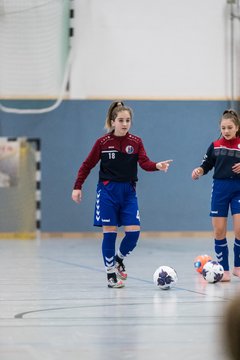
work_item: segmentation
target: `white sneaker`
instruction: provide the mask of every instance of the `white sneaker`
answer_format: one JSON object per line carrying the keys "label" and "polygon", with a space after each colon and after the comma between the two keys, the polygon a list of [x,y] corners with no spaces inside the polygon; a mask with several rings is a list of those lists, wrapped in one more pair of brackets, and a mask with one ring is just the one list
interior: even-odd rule
{"label": "white sneaker", "polygon": [[125,265],[123,264],[123,260],[116,255],[115,257],[116,263],[115,265],[117,277],[123,280],[126,280],[128,275],[127,274],[125,269]]}
{"label": "white sneaker", "polygon": [[107,273],[108,283],[108,287],[111,288],[120,288],[124,287],[124,285],[123,281],[117,279],[117,277],[116,273],[109,273],[108,275]]}

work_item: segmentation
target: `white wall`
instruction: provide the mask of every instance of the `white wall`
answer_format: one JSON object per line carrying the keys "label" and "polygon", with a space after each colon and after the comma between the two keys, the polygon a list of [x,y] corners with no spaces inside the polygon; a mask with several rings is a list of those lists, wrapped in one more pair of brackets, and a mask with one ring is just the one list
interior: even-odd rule
{"label": "white wall", "polygon": [[[75,0],[76,57],[72,68],[71,81],[71,98],[107,98],[182,99],[225,99],[231,97],[230,70],[230,6],[225,0],[91,0]],[[234,20],[234,27],[238,30],[240,21]],[[234,93],[240,92],[237,85]]]}
{"label": "white wall", "polygon": [[64,71],[69,44],[68,32],[69,8],[68,1],[23,0],[12,0],[10,1],[0,0],[0,98],[32,98],[55,97],[59,95]]}

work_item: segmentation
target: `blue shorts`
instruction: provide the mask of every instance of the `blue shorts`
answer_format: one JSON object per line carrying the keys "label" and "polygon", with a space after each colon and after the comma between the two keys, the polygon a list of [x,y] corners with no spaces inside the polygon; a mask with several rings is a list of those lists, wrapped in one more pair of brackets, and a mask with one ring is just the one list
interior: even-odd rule
{"label": "blue shorts", "polygon": [[96,202],[95,206],[94,219],[94,226],[119,226],[136,225],[140,225],[140,221],[138,203],[135,189],[132,183],[124,182],[109,182],[105,184],[103,182],[99,182],[97,187]]}
{"label": "blue shorts", "polygon": [[210,216],[213,217],[228,217],[229,206],[230,207],[232,215],[240,213],[240,179],[214,179],[212,187],[211,205],[211,209]]}

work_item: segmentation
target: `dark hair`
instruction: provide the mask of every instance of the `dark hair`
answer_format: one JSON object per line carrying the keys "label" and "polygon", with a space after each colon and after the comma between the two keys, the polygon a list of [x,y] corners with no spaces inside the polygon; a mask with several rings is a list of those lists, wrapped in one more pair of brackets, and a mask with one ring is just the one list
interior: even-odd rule
{"label": "dark hair", "polygon": [[236,111],[232,109],[228,109],[224,111],[220,120],[220,125],[222,121],[223,120],[228,119],[232,121],[239,129],[236,134],[237,138],[238,137],[240,136],[240,121],[238,115]]}
{"label": "dark hair", "polygon": [[133,112],[131,108],[124,105],[125,104],[121,101],[114,101],[110,106],[108,110],[108,111],[105,123],[105,128],[108,132],[112,131],[112,121],[115,120],[119,112],[124,111],[128,111],[131,118],[131,120],[133,116]]}

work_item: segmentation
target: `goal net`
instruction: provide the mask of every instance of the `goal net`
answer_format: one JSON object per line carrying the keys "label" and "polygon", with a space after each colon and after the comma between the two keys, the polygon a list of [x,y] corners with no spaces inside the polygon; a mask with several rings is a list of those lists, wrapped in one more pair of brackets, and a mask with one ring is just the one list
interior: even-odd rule
{"label": "goal net", "polygon": [[1,50],[0,63],[0,95],[2,108],[4,105],[4,99],[56,99],[63,95],[62,93],[66,88],[70,66],[69,62],[70,52],[70,40],[69,36],[70,16],[70,6],[73,0],[0,0],[0,46]]}
{"label": "goal net", "polygon": [[37,163],[37,145],[36,141],[31,141],[21,138],[11,140],[9,139],[0,137],[0,224],[0,238],[35,238],[40,219],[38,214],[40,197],[38,193],[39,189],[37,175],[38,168]]}

